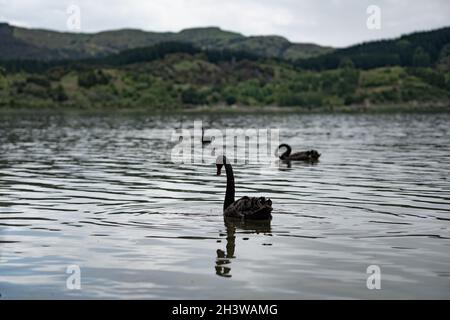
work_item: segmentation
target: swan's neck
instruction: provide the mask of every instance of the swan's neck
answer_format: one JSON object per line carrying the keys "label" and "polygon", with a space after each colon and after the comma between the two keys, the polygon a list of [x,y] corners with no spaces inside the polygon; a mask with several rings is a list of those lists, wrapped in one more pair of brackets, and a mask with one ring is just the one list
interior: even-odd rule
{"label": "swan's neck", "polygon": [[224,210],[235,201],[235,184],[233,170],[231,164],[225,164],[226,175],[227,177],[227,182],[225,198],[224,203]]}
{"label": "swan's neck", "polygon": [[289,157],[290,154],[292,150],[290,146],[286,144],[284,144],[280,145],[280,148],[285,146],[286,150],[280,157],[282,159]]}

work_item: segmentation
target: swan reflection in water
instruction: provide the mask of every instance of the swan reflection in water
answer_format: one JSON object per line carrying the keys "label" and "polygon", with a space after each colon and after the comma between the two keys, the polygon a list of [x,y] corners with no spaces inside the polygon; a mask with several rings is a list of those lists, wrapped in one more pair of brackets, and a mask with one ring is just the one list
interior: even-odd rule
{"label": "swan reflection in water", "polygon": [[314,166],[318,165],[320,161],[319,160],[307,161],[298,161],[282,160],[278,160],[279,166],[277,167],[282,170],[288,168],[286,169],[290,169],[292,168],[292,164],[293,162],[295,166],[300,167],[307,167]]}
{"label": "swan reflection in water", "polygon": [[270,235],[271,231],[271,224],[270,220],[254,221],[256,220],[244,220],[233,218],[224,218],[224,223],[226,231],[226,247],[225,251],[221,249],[216,250],[217,256],[216,260],[215,271],[218,276],[225,277],[231,277],[231,259],[236,258],[235,254],[236,244],[236,230],[243,230],[245,234],[266,234]]}

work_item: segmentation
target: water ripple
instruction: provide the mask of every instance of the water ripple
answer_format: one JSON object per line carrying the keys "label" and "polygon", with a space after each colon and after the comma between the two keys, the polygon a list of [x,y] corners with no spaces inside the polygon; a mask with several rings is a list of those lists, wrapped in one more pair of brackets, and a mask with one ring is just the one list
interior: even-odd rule
{"label": "water ripple", "polygon": [[[448,298],[450,266],[450,144],[449,115],[244,115],[147,116],[121,115],[30,115],[0,114],[0,292],[2,298],[23,297],[52,297],[56,292],[60,297],[161,298],[286,298],[375,297],[365,286],[367,265],[375,264],[382,267],[384,288],[378,298]],[[294,163],[289,167],[282,163],[275,172],[269,172],[256,165],[234,165],[238,195],[266,195],[273,199],[274,219],[269,225],[225,224],[221,214],[225,184],[225,177],[216,177],[214,165],[176,164],[170,161],[172,129],[190,128],[194,120],[202,119],[208,128],[280,128],[280,140],[298,150],[313,148],[320,150],[322,157],[317,164]],[[66,265],[79,264],[83,271],[83,290],[79,292],[64,290]]]}

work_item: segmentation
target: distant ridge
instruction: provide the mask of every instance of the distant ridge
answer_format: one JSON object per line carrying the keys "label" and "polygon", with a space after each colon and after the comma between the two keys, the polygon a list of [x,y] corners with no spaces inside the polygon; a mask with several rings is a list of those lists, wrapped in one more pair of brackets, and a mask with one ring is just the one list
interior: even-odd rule
{"label": "distant ridge", "polygon": [[177,33],[171,32],[152,32],[133,29],[125,29],[99,32],[95,33],[78,33],[60,32],[41,29],[30,29],[13,26],[7,23],[0,23],[0,60],[52,60],[73,59],[96,58],[118,53],[125,50],[149,46],[163,42],[177,41],[190,43],[202,49],[222,49],[244,51],[263,57],[284,59],[293,61],[297,59],[313,57],[332,51],[332,48],[306,43],[292,43],[281,36],[253,36],[247,37],[239,33],[226,31],[216,27],[211,27],[184,29]]}

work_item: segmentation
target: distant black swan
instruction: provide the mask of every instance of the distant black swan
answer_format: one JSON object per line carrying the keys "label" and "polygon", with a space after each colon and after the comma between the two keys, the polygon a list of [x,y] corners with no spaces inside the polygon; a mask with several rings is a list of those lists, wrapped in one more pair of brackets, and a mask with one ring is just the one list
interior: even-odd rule
{"label": "distant black swan", "polygon": [[318,160],[321,155],[317,150],[312,150],[299,152],[291,154],[292,149],[289,145],[285,144],[280,144],[277,150],[277,151],[281,148],[287,148],[285,149],[287,150],[278,157],[282,160],[289,161],[309,161],[313,162]]}
{"label": "distant black swan", "polygon": [[204,135],[204,131],[205,131],[202,127],[202,144],[205,145],[210,144],[212,142],[212,138],[210,137],[205,137]]}
{"label": "distant black swan", "polygon": [[239,218],[255,220],[269,220],[273,217],[271,216],[272,206],[272,201],[263,197],[251,197],[245,196],[235,201],[235,186],[233,170],[231,165],[227,160],[225,156],[219,156],[216,161],[217,171],[217,175],[221,175],[221,170],[224,164],[227,178],[227,182],[226,191],[223,210],[224,210],[224,216],[231,218]]}

